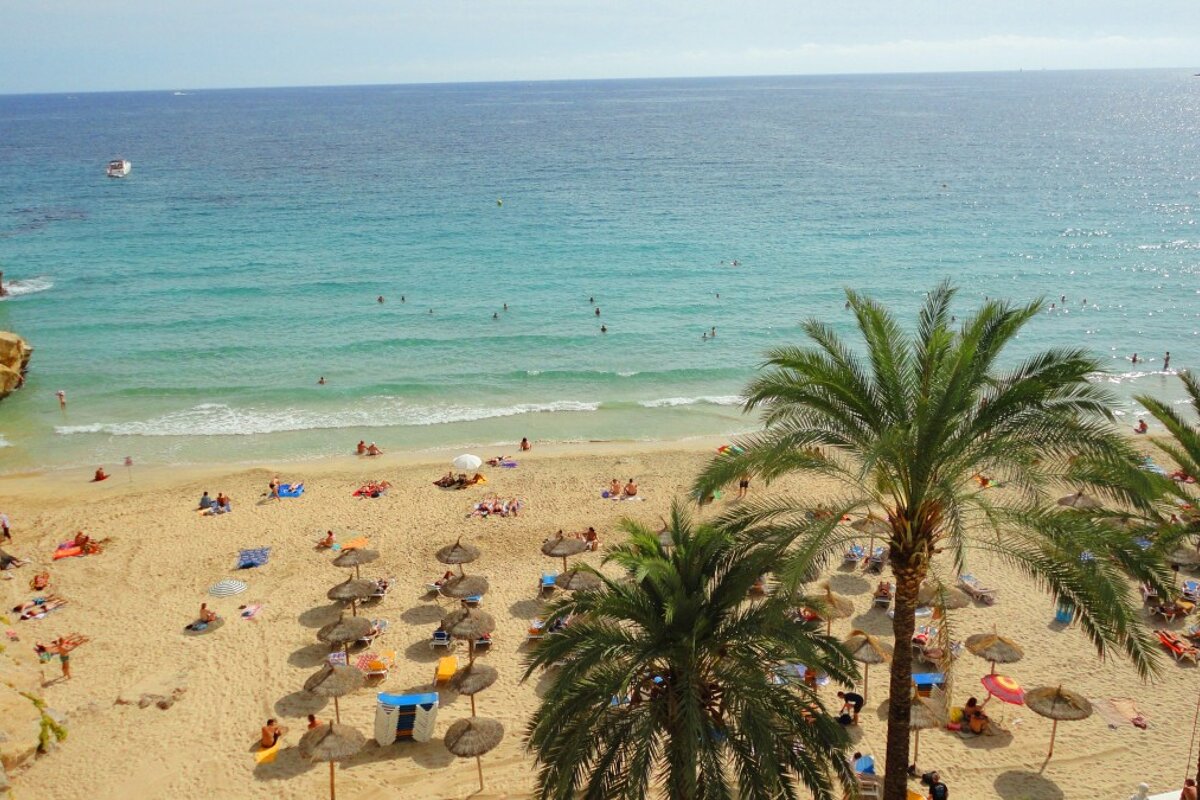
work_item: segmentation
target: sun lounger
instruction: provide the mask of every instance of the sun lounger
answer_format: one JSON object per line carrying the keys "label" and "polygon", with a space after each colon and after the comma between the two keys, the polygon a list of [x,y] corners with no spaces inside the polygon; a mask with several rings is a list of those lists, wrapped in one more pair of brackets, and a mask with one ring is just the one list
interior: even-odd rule
{"label": "sun lounger", "polygon": [[378,619],[372,621],[374,632],[367,635],[358,640],[358,641],[369,645],[379,636],[386,632],[389,627],[389,622],[385,619]]}
{"label": "sun lounger", "polygon": [[876,546],[868,559],[868,570],[875,572],[882,572],[883,567],[888,553],[888,548],[881,546]]}
{"label": "sun lounger", "polygon": [[888,590],[886,594],[878,591],[873,597],[873,607],[881,607],[885,609],[889,607],[893,598],[894,588],[889,582],[887,585]]}
{"label": "sun lounger", "polygon": [[1200,660],[1200,649],[1186,642],[1175,633],[1167,630],[1160,629],[1155,631],[1160,642],[1167,651],[1178,661],[1189,659],[1195,664]]}
{"label": "sun lounger", "polygon": [[1160,604],[1153,607],[1152,616],[1159,616],[1168,622],[1173,622],[1175,619],[1189,615],[1195,608],[1195,603],[1182,599],[1176,601]]}
{"label": "sun lounger", "polygon": [[395,665],[395,651],[386,651],[380,655],[373,653],[366,653],[359,657],[355,666],[369,678],[376,677],[386,679],[389,673],[390,668]]}
{"label": "sun lounger", "polygon": [[477,653],[482,650],[490,650],[493,640],[490,634],[476,639],[474,646]]}
{"label": "sun lounger", "polygon": [[859,544],[854,544],[848,549],[844,555],[843,562],[849,564],[851,563],[856,564],[861,561],[866,557],[866,552],[864,547]]}
{"label": "sun lounger", "polygon": [[454,641],[448,632],[441,630],[435,630],[432,635],[430,642],[431,648],[443,647],[449,650],[453,647]]}
{"label": "sun lounger", "polygon": [[1200,600],[1200,581],[1192,580],[1186,580],[1183,584],[1181,595],[1184,599],[1194,603]]}
{"label": "sun lounger", "polygon": [[476,608],[482,606],[482,595],[472,595],[462,599],[463,604],[469,607]]}
{"label": "sun lounger", "polygon": [[529,621],[529,625],[526,637],[526,641],[535,641],[543,639],[546,635],[544,619],[538,618],[534,618]]}
{"label": "sun lounger", "polygon": [[457,671],[457,658],[454,656],[446,656],[439,659],[435,672],[434,683],[435,686],[448,682],[453,678]]}
{"label": "sun lounger", "polygon": [[395,576],[389,576],[377,580],[378,589],[371,595],[369,599],[381,599],[385,597],[390,590],[396,582]]}
{"label": "sun lounger", "polygon": [[1140,592],[1144,602],[1157,601],[1159,600],[1159,594],[1153,587],[1144,583],[1140,585]]}
{"label": "sun lounger", "polygon": [[857,798],[882,798],[882,788],[878,778],[874,776],[864,775],[857,775],[858,791]]}
{"label": "sun lounger", "polygon": [[557,586],[555,582],[558,573],[543,572],[540,579],[539,588],[539,594],[551,594],[556,590]]}
{"label": "sun lounger", "polygon": [[327,657],[327,662],[332,666],[344,666],[348,664],[346,653],[344,651],[338,650],[330,653]]}
{"label": "sun lounger", "polygon": [[987,605],[993,605],[996,600],[996,593],[994,589],[985,586],[984,584],[971,574],[961,574],[958,579],[958,584],[961,589],[974,599]]}
{"label": "sun lounger", "polygon": [[930,673],[918,673],[912,675],[912,682],[918,694],[924,697],[930,696],[933,687],[944,688],[946,680],[945,673],[939,672],[932,672]]}

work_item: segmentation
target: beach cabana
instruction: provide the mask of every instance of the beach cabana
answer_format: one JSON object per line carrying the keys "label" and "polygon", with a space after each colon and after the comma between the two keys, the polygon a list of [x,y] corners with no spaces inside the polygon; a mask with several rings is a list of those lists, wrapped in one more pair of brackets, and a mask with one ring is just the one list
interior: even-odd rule
{"label": "beach cabana", "polygon": [[849,618],[854,612],[854,606],[850,599],[833,591],[829,583],[825,582],[822,587],[823,593],[820,598],[823,606],[819,613],[827,621],[827,636],[831,633],[832,620]]}
{"label": "beach cabana", "polygon": [[340,709],[338,703],[338,698],[349,694],[364,686],[366,679],[364,673],[355,667],[344,665],[333,665],[327,664],[307,679],[304,685],[304,690],[314,695],[333,699],[335,707],[335,719],[340,724]]}
{"label": "beach cabana", "polygon": [[480,792],[484,789],[481,756],[494,749],[503,738],[504,730],[500,722],[486,718],[472,717],[454,722],[446,732],[444,739],[445,746],[454,756],[477,759]]}
{"label": "beach cabana", "polygon": [[1065,689],[1060,685],[1056,687],[1039,687],[1026,691],[1024,695],[1024,703],[1032,711],[1041,716],[1052,719],[1053,724],[1047,760],[1052,757],[1058,721],[1076,721],[1084,719],[1092,715],[1092,705],[1086,698],[1075,692]]}
{"label": "beach cabana", "polygon": [[1094,498],[1081,491],[1075,494],[1062,497],[1057,500],[1057,504],[1064,507],[1080,510],[1088,510],[1100,508],[1102,504]]}
{"label": "beach cabana", "polygon": [[936,607],[946,610],[952,610],[965,608],[971,605],[971,599],[966,593],[955,587],[949,586],[935,580],[926,580],[919,588],[917,600],[919,606]]}
{"label": "beach cabana", "polygon": [[589,570],[574,568],[557,575],[554,581],[556,586],[567,591],[575,591],[595,589],[601,585],[602,581],[598,575]]}
{"label": "beach cabana", "polygon": [[484,576],[458,575],[445,580],[440,587],[440,593],[445,596],[462,600],[467,600],[473,598],[481,598],[489,590],[489,582]]}
{"label": "beach cabana", "polygon": [[330,764],[330,799],[335,800],[336,796],[335,775],[335,762],[347,760],[357,754],[365,744],[365,737],[354,728],[336,723],[327,723],[307,731],[299,741],[300,756],[312,761],[324,761]]}
{"label": "beach cabana", "polygon": [[874,549],[874,541],[876,537],[883,538],[886,542],[890,537],[892,532],[890,526],[883,520],[872,515],[850,522],[850,527],[855,530],[869,535],[869,543],[867,555],[872,556]]}
{"label": "beach cabana", "polygon": [[885,663],[891,660],[893,649],[891,645],[872,635],[860,630],[854,630],[843,643],[844,647],[854,660],[864,664],[863,697],[867,697],[869,678],[869,665]]}
{"label": "beach cabana", "polygon": [[587,544],[584,540],[566,536],[558,535],[545,541],[541,548],[541,552],[548,557],[557,558],[562,558],[564,573],[567,569],[567,558],[582,553],[587,550]]}
{"label": "beach cabana", "polygon": [[352,617],[348,620],[344,618],[322,627],[317,633],[318,640],[336,648],[347,648],[351,644],[369,635],[372,628],[372,622],[365,618]]}

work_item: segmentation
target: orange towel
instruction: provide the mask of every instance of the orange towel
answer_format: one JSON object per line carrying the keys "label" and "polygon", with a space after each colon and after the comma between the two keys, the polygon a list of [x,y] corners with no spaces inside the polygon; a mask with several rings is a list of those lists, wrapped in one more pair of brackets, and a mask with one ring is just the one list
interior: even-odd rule
{"label": "orange towel", "polygon": [[342,551],[353,549],[365,549],[369,543],[367,538],[361,536],[342,544]]}

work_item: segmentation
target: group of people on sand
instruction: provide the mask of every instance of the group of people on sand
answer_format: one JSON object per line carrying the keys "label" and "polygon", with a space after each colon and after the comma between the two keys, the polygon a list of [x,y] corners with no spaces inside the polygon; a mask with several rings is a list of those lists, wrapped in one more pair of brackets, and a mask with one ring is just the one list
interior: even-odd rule
{"label": "group of people on sand", "polygon": [[613,478],[605,496],[609,499],[626,499],[636,497],[638,492],[638,485],[632,477],[623,487],[617,478]]}
{"label": "group of people on sand", "polygon": [[67,604],[66,600],[56,595],[52,594],[44,597],[37,597],[13,607],[12,612],[18,615],[18,620],[25,621],[44,618],[47,613],[59,609]]}
{"label": "group of people on sand", "polygon": [[72,633],[55,639],[48,646],[40,643],[35,645],[34,649],[40,663],[49,663],[55,655],[59,658],[63,680],[71,680],[70,662],[71,654],[77,647],[90,641],[87,637],[77,633]]}
{"label": "group of people on sand", "polygon": [[508,500],[503,500],[497,496],[490,498],[486,498],[476,505],[469,516],[482,517],[497,516],[501,517],[518,516],[523,504],[519,498],[513,497]]}
{"label": "group of people on sand", "polygon": [[209,492],[205,491],[199,501],[198,510],[208,515],[228,513],[232,511],[230,498],[220,491],[215,499],[210,496]]}
{"label": "group of people on sand", "polygon": [[432,483],[441,488],[458,490],[466,488],[470,486],[486,483],[486,478],[481,474],[477,472],[469,479],[465,473],[460,473],[456,475],[451,471]]}
{"label": "group of people on sand", "polygon": [[382,455],[383,451],[377,446],[375,442],[368,444],[363,440],[360,440],[356,447],[356,454],[360,456],[375,456]]}

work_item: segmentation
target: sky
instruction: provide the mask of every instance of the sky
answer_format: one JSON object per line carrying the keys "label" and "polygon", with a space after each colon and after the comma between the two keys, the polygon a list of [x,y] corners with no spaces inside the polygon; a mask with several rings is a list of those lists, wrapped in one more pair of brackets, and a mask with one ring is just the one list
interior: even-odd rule
{"label": "sky", "polygon": [[0,0],[0,93],[8,93],[650,77],[1005,70],[1025,69],[1200,68],[1200,2],[1189,0],[837,0],[359,0]]}

